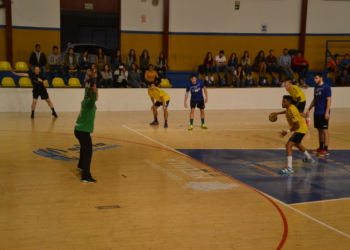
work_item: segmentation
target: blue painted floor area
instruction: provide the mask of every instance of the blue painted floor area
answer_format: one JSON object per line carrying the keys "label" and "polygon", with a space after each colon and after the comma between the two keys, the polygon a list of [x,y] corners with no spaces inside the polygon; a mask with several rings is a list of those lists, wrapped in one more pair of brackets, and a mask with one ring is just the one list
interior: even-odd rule
{"label": "blue painted floor area", "polygon": [[238,149],[177,149],[181,152],[214,168],[219,170],[240,181],[288,204],[350,197],[350,166],[349,150],[331,150],[329,157],[320,158],[313,156],[315,163],[302,163],[304,155],[298,151],[293,151],[293,167],[296,173],[289,175],[281,175],[277,173],[282,167],[286,166],[286,155],[285,150],[260,150]]}

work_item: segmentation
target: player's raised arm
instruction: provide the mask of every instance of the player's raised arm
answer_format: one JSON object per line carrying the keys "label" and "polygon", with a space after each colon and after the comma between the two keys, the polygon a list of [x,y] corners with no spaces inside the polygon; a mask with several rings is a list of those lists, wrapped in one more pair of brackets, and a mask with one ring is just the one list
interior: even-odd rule
{"label": "player's raised arm", "polygon": [[27,73],[17,73],[12,71],[12,74],[19,76],[25,77],[29,77],[29,74]]}

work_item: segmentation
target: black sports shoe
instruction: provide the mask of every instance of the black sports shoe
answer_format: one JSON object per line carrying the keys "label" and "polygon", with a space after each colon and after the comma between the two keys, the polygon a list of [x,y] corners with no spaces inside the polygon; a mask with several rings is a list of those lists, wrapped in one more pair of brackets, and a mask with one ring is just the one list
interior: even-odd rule
{"label": "black sports shoe", "polygon": [[98,181],[92,178],[89,179],[84,180],[80,180],[84,183],[95,183]]}
{"label": "black sports shoe", "polygon": [[52,112],[52,114],[56,119],[58,117],[56,113],[57,112]]}
{"label": "black sports shoe", "polygon": [[31,118],[34,119],[34,114],[31,114]]}

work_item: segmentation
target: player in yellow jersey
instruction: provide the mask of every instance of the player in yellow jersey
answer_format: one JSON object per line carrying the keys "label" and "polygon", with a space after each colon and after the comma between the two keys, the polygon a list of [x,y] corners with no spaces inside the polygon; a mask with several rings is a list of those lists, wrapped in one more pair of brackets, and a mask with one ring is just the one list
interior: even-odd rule
{"label": "player in yellow jersey", "polygon": [[165,124],[164,122],[164,128],[168,127],[167,119],[168,121],[168,112],[167,108],[169,104],[170,100],[169,96],[166,92],[159,88],[155,86],[155,83],[150,83],[148,89],[148,95],[150,96],[152,104],[151,110],[153,110],[154,120],[150,125],[159,125],[158,118],[157,120],[158,113],[157,109],[162,105],[163,107]]}
{"label": "player in yellow jersey", "polygon": [[302,161],[306,163],[312,163],[316,161],[311,157],[305,148],[301,143],[302,140],[306,133],[307,133],[308,129],[304,120],[295,105],[292,104],[293,98],[288,95],[284,95],[282,102],[282,107],[286,109],[286,118],[290,128],[278,133],[280,138],[282,138],[290,132],[294,132],[286,144],[287,162],[287,166],[280,170],[279,172],[283,174],[290,174],[294,173],[292,165],[292,153],[293,155],[292,147],[294,146],[298,148],[305,156],[305,157]]}

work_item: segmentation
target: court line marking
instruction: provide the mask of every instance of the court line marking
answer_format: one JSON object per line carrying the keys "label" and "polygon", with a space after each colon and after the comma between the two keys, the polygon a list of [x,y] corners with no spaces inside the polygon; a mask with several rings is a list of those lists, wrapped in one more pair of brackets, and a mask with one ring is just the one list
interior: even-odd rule
{"label": "court line marking", "polygon": [[277,175],[277,174],[266,169],[253,164],[252,165],[252,166],[266,172],[271,174],[275,176]]}
{"label": "court line marking", "polygon": [[[248,185],[235,179],[235,178],[226,175],[227,177],[240,183],[244,184],[244,186],[249,187],[257,192],[262,194],[279,203],[282,204],[288,208],[316,222],[340,234],[349,238],[350,238],[350,235],[347,234],[328,225],[308,215],[289,205],[267,194]],[[128,129],[137,133],[148,139],[166,147],[166,148],[171,149],[171,150],[181,154],[184,155],[183,153],[169,147],[150,138],[134,130],[127,127],[127,126],[121,125]],[[201,163],[213,169],[215,169],[201,162],[196,160],[196,161]],[[187,155],[186,154],[187,157],[192,158]],[[282,244],[281,248],[283,246]]]}
{"label": "court line marking", "polygon": [[350,198],[339,198],[337,199],[331,199],[316,201],[304,202],[289,204],[291,206],[305,204],[310,204],[324,202],[334,201],[343,200],[349,200]]}

